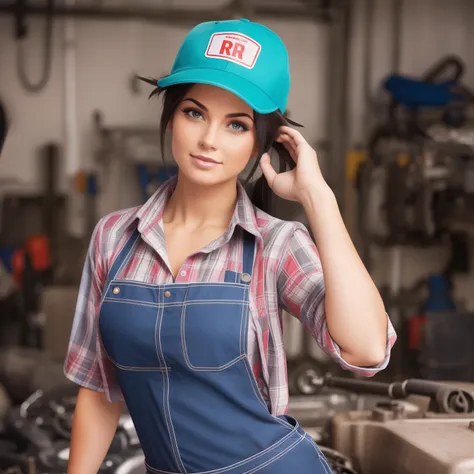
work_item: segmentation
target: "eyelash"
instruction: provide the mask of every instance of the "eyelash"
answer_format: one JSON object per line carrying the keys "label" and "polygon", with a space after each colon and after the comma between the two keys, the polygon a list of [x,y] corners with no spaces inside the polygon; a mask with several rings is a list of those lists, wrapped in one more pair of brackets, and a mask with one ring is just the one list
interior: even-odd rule
{"label": "eyelash", "polygon": [[[232,124],[230,125],[235,124],[241,127],[241,129],[239,130],[232,129],[232,131],[238,133],[242,133],[248,131],[249,129],[247,125],[240,121],[235,120],[230,123]],[[187,109],[183,109],[183,114],[184,113],[193,119],[197,119],[197,117],[192,116],[192,113],[196,113],[202,116],[202,114],[199,110],[192,108],[185,108]]]}

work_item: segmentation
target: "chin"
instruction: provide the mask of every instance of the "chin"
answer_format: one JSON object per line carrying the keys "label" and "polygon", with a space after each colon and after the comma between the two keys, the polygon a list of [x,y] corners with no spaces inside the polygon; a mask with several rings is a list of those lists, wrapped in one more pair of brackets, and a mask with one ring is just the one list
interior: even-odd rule
{"label": "chin", "polygon": [[223,183],[229,181],[233,177],[224,176],[216,170],[205,170],[191,169],[187,167],[183,167],[179,169],[181,175],[185,180],[197,185],[208,186],[215,186]]}

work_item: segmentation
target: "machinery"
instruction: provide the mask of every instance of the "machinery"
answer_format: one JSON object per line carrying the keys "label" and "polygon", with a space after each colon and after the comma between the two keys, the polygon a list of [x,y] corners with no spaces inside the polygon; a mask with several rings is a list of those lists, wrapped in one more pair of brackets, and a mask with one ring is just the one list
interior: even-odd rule
{"label": "machinery", "polygon": [[[46,393],[41,390],[36,391],[21,404],[11,409],[5,420],[0,441],[0,472],[23,474],[61,474],[66,472],[69,455],[69,443],[72,424],[72,419],[78,387],[69,386],[54,389]],[[120,419],[117,431],[113,439],[109,450],[99,470],[99,474],[130,474],[143,472],[144,459],[133,424],[128,413],[124,412]]]}
{"label": "machinery", "polygon": [[[464,343],[464,335],[472,332],[474,316],[453,298],[454,276],[469,273],[471,260],[470,241],[474,235],[474,157],[473,94],[462,82],[465,66],[459,58],[450,56],[441,60],[419,78],[391,75],[383,84],[389,100],[384,109],[386,116],[373,127],[366,148],[366,158],[359,166],[356,181],[358,200],[358,227],[361,253],[365,264],[371,272],[375,247],[389,249],[388,287],[380,289],[388,312],[399,336],[389,368],[391,377],[417,377],[474,382],[473,350]],[[439,270],[415,283],[402,281],[402,253],[406,247],[425,249],[430,246],[447,248],[447,259],[440,255]],[[430,297],[437,304],[426,304]],[[413,345],[417,346],[412,354],[408,355]],[[420,339],[421,343],[412,343],[416,339]]]}
{"label": "machinery", "polygon": [[427,129],[425,136],[416,136],[409,140],[387,136],[374,136],[370,155],[371,159],[361,171],[360,181],[361,193],[364,197],[364,206],[361,210],[361,224],[369,238],[377,243],[390,244],[428,245],[439,242],[442,237],[451,231],[471,233],[474,228],[474,128],[467,127],[454,129],[442,124],[434,124]]}
{"label": "machinery", "polygon": [[[474,473],[474,384],[452,384],[413,379],[409,379],[402,382],[386,383],[336,377],[329,375],[311,381],[323,395],[336,389],[376,397],[366,406],[348,411],[344,410],[334,412],[329,423],[327,442],[331,448],[326,454],[332,462],[334,472],[366,474],[411,474],[415,473],[448,474]],[[299,418],[309,433],[307,425],[312,423],[298,404],[290,406],[290,413]]]}
{"label": "machinery", "polygon": [[392,75],[383,84],[390,98],[386,119],[374,128],[368,141],[367,160],[359,171],[358,187],[360,196],[360,227],[366,237],[376,243],[388,245],[425,245],[438,242],[443,235],[454,230],[472,233],[474,225],[474,127],[469,123],[474,95],[461,81],[464,71],[464,65],[460,59],[452,56],[442,59],[419,79]]}
{"label": "machinery", "polygon": [[[311,394],[290,397],[289,415],[294,416],[319,445],[335,474],[411,474],[415,473],[454,474],[474,473],[474,384],[462,383],[441,383],[415,379],[389,383],[364,380],[354,377],[339,377],[331,374],[321,375],[309,370],[306,375],[305,386],[312,385]],[[16,355],[16,365],[11,354],[10,361],[2,359],[11,368],[0,376],[13,402],[9,409],[0,414],[0,474],[60,474],[66,472],[73,415],[78,390],[77,386],[54,375],[61,362],[43,363],[42,378],[49,378],[48,384],[23,380],[24,388],[20,387],[20,379],[11,375],[27,362]],[[144,459],[134,425],[125,407],[108,453],[100,470],[100,474],[139,474],[144,472]],[[31,394],[21,402],[17,402],[29,387]]]}

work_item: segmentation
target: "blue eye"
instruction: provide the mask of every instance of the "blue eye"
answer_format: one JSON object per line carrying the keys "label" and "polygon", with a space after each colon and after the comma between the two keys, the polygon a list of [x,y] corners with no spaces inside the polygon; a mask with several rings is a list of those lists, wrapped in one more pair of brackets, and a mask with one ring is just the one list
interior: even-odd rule
{"label": "blue eye", "polygon": [[191,118],[196,119],[198,119],[202,117],[202,115],[198,110],[190,108],[186,109],[184,109],[183,112]]}
{"label": "blue eye", "polygon": [[239,122],[231,122],[231,128],[233,131],[240,132],[248,130],[248,128],[243,124]]}
{"label": "blue eye", "polygon": [[201,116],[200,112],[199,112],[195,110],[191,110],[190,109],[189,114],[192,118],[200,118]]}

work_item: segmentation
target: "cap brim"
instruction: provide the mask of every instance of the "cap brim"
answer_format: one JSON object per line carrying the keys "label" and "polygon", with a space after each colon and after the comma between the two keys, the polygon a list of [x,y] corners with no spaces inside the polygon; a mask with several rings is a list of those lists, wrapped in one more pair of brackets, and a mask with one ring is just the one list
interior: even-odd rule
{"label": "cap brim", "polygon": [[189,69],[164,77],[157,82],[159,86],[165,88],[172,85],[188,83],[195,83],[206,84],[222,88],[236,95],[244,101],[258,113],[265,114],[276,111],[278,107],[262,90],[251,83],[237,75],[223,70],[213,69]]}

